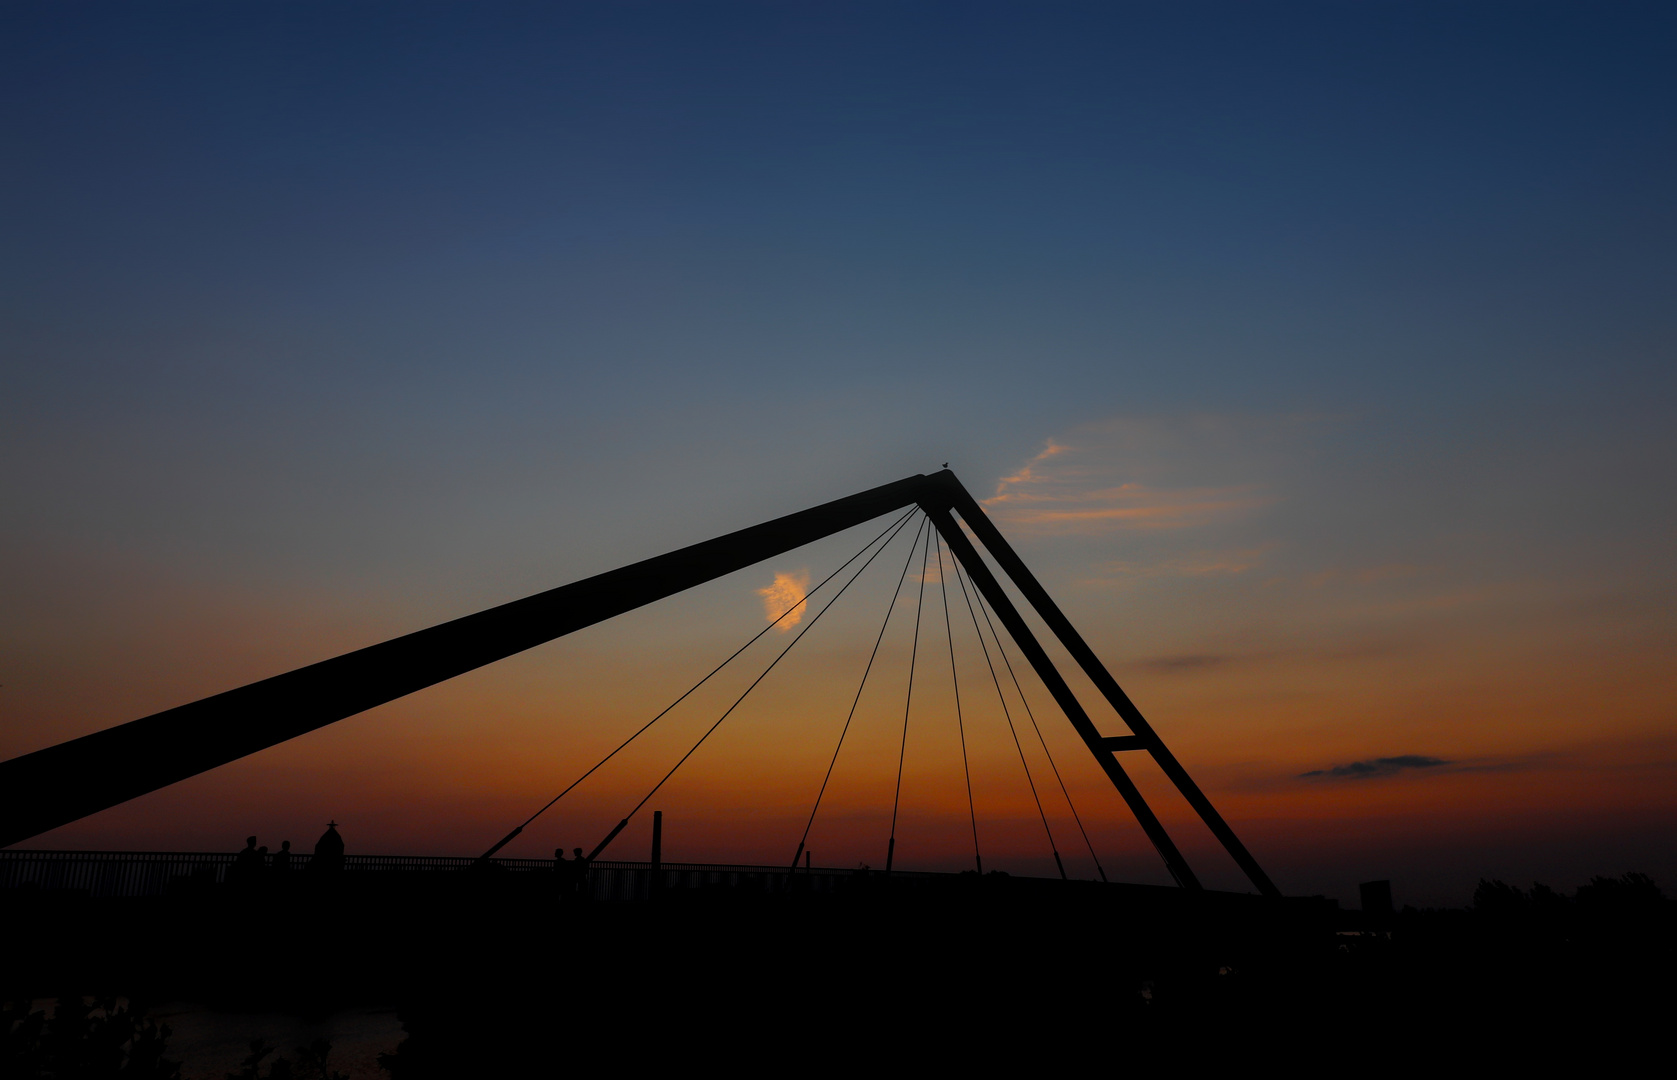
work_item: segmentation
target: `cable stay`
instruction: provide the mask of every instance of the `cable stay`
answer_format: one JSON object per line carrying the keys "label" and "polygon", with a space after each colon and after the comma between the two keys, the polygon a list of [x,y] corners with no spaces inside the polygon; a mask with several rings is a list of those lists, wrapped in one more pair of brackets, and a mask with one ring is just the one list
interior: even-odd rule
{"label": "cable stay", "polygon": [[1057,868],[1063,881],[1068,877],[1054,838],[1013,721],[986,641],[980,628],[970,592],[967,587],[964,573],[957,562],[955,566],[956,575],[978,640],[981,646],[1005,718],[1036,806]]}
{"label": "cable stay", "polygon": [[888,537],[844,583],[764,670],[717,720],[587,856],[590,861],[598,857],[604,850],[627,826],[633,817],[722,724],[799,642],[887,547],[904,528],[914,511],[910,511],[887,529]]}
{"label": "cable stay", "polygon": [[[637,739],[737,658],[782,621],[804,605],[792,605],[652,718],[523,822],[512,830],[479,857],[478,862],[487,861],[514,839],[527,827],[590,776]],[[882,539],[900,527],[919,510],[914,506],[901,517],[895,520],[857,552],[818,583],[805,597],[815,594]]]}
{"label": "cable stay", "polygon": [[898,582],[889,603],[880,629],[837,743],[788,871],[789,876],[796,871],[799,858],[803,856],[809,835],[856,711],[898,600],[916,549],[920,547],[921,536],[929,524],[923,519],[914,537]]}
{"label": "cable stay", "polygon": [[899,753],[899,765],[894,793],[893,807],[885,870],[888,875],[893,867],[896,828],[900,803],[900,795],[906,751],[906,742],[916,666],[918,642],[923,606],[925,578],[932,532],[928,529],[925,543],[922,547],[922,566],[920,572],[915,624],[904,713],[903,729]]}
{"label": "cable stay", "polygon": [[[940,587],[942,594],[951,667],[952,681],[966,786],[969,804],[969,813],[973,838],[976,870],[979,874],[983,874],[970,770],[956,667],[952,628],[949,615],[946,576],[943,566],[943,545],[940,539],[937,546],[940,574]],[[954,558],[951,552],[952,563]]]}
{"label": "cable stay", "polygon": [[1068,788],[1060,772],[1038,724],[1006,650],[992,622],[987,602],[981,592],[978,607],[1009,673],[1012,682],[1052,769],[1102,882],[1108,881],[1085,827],[1076,809]]}

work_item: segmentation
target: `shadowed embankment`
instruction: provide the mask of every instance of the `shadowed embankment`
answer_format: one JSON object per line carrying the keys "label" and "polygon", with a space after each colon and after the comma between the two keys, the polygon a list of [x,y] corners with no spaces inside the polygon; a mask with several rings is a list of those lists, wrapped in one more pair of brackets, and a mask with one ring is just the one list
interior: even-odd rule
{"label": "shadowed embankment", "polygon": [[663,891],[647,902],[591,902],[572,895],[553,874],[486,871],[428,875],[366,872],[300,876],[284,885],[208,886],[155,898],[101,899],[24,889],[0,894],[11,940],[3,990],[7,997],[112,992],[142,1000],[189,999],[224,1008],[318,1013],[356,1005],[396,1003],[409,1036],[388,1064],[395,1077],[546,1074],[583,1063],[689,1054],[781,1054],[823,1068],[897,1055],[954,1061],[1240,1057],[1257,1051],[1285,1058],[1380,1042],[1382,1060],[1423,1059],[1442,1052],[1507,1056],[1593,1043],[1625,1048],[1652,1038],[1671,1003],[1672,904],[1627,878],[1586,888],[1572,899],[1487,884],[1474,911],[1408,912],[1366,921],[1327,902],[989,876],[857,877],[823,894],[776,875],[710,888]]}

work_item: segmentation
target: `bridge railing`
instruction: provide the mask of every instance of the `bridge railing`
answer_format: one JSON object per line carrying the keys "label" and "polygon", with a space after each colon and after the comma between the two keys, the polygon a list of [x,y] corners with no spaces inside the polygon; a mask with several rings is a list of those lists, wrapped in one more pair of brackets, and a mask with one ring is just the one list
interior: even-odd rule
{"label": "bridge railing", "polygon": [[[70,893],[99,898],[163,896],[177,890],[223,887],[236,881],[237,855],[228,853],[0,850],[0,891],[17,890]],[[857,870],[800,867],[789,877],[787,868],[744,864],[662,863],[655,876],[650,862],[599,861],[590,866],[585,888],[588,898],[599,901],[643,901],[657,888],[674,891],[713,890],[772,892],[789,886],[814,893],[830,893],[857,879]],[[453,874],[482,868],[475,857],[456,856],[345,855],[342,871],[355,879],[399,886],[398,876]],[[556,862],[546,859],[497,858],[489,861],[499,871],[545,877],[555,875]],[[261,879],[272,884],[308,871],[313,857],[307,853],[292,854],[288,873],[276,871],[271,853]],[[904,882],[947,879],[956,875],[895,870],[892,880]]]}

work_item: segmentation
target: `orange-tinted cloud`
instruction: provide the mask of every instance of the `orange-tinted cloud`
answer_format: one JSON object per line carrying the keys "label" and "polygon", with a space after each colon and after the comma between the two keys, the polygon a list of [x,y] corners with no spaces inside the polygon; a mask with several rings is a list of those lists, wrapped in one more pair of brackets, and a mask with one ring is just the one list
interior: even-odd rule
{"label": "orange-tinted cloud", "polygon": [[808,570],[793,572],[776,572],[772,584],[755,592],[764,599],[765,617],[771,622],[778,620],[777,629],[784,633],[801,621],[807,607],[807,593],[810,577]]}
{"label": "orange-tinted cloud", "polygon": [[1099,490],[1026,491],[1017,489],[999,493],[984,501],[987,508],[1002,510],[1008,520],[1021,525],[1074,528],[1102,526],[1133,529],[1172,529],[1200,524],[1266,505],[1270,500],[1249,487],[1161,490],[1134,483],[1128,483]]}
{"label": "orange-tinted cloud", "polygon": [[1104,564],[1105,577],[1116,578],[1143,577],[1217,577],[1244,574],[1260,566],[1276,545],[1271,543],[1247,549],[1223,551],[1200,551],[1150,562],[1114,561]]}
{"label": "orange-tinted cloud", "polygon": [[1002,478],[984,506],[1008,523],[1037,530],[1059,531],[1179,529],[1228,519],[1274,502],[1273,496],[1254,483],[1188,481],[1182,463],[1206,457],[1205,447],[1214,441],[1200,429],[1209,429],[1216,438],[1227,442],[1229,425],[1203,419],[1186,429],[1154,421],[1123,420],[1082,428],[1068,441],[1049,439],[1043,450],[1014,472]]}

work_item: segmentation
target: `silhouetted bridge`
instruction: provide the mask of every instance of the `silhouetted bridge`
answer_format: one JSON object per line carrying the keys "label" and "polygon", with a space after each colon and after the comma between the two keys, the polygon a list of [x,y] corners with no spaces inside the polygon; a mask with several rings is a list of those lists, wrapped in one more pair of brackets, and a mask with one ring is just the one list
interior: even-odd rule
{"label": "silhouetted bridge", "polygon": [[[968,616],[1042,823],[1047,848],[1065,880],[1067,874],[1041,793],[1053,791],[1046,772],[1034,777],[1024,746],[1033,730],[1100,878],[1104,870],[1019,679],[1018,670],[1032,671],[1132,813],[1181,890],[1203,894],[1203,885],[1120,761],[1124,754],[1151,757],[1261,895],[1279,898],[1279,890],[967,490],[948,470],[897,481],[0,763],[0,847],[11,845],[427,687],[870,521],[890,519],[882,531],[755,636],[476,860],[350,856],[351,876],[438,875],[470,865],[528,876],[554,865],[545,861],[493,858],[526,827],[789,616],[804,625],[741,695],[591,852],[593,889],[603,897],[629,896],[652,880],[648,864],[600,862],[599,857],[643,807],[883,552],[901,537],[909,541],[891,601],[789,868],[666,865],[660,877],[671,889],[777,880],[818,890],[854,880],[853,872],[805,869],[799,863],[858,705],[917,558],[920,568],[890,834],[880,853],[886,875],[895,869],[897,826],[929,579],[942,597],[942,610],[926,622],[928,650],[935,628],[946,637],[977,877],[984,877],[956,658],[955,624]],[[8,852],[0,860],[0,872],[52,888],[84,888],[94,895],[134,895],[166,888],[173,879],[221,881],[233,855]],[[1001,582],[1006,578],[1129,730],[1124,734],[1102,734]],[[1015,670],[1002,630],[1024,663]],[[1004,682],[1009,680],[1020,721],[1017,725]],[[921,877],[895,871],[902,883]]]}

